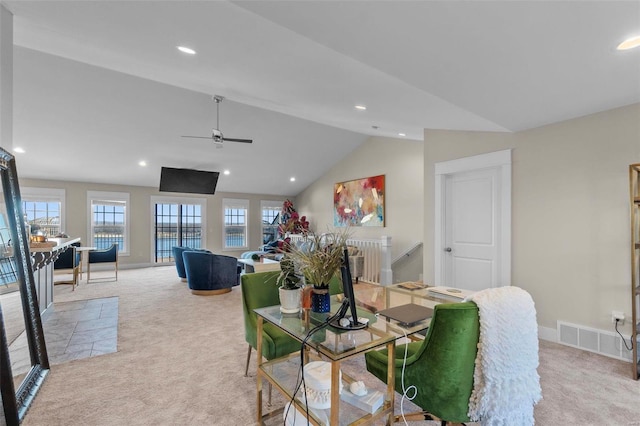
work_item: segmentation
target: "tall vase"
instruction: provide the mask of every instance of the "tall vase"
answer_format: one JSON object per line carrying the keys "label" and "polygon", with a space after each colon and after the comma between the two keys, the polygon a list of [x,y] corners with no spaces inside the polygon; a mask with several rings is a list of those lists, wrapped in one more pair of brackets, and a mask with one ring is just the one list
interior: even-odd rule
{"label": "tall vase", "polygon": [[311,296],[311,311],[318,313],[325,313],[330,312],[330,295],[328,286],[326,287],[314,287]]}

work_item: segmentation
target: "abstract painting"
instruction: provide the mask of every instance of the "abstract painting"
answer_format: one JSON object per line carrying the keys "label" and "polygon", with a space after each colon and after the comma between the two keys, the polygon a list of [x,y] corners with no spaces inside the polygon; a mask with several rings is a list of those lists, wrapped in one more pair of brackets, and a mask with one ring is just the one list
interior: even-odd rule
{"label": "abstract painting", "polygon": [[384,205],[385,189],[385,175],[381,175],[371,177],[336,183],[334,186],[334,226],[367,226],[380,227],[384,226],[384,219],[385,209]]}

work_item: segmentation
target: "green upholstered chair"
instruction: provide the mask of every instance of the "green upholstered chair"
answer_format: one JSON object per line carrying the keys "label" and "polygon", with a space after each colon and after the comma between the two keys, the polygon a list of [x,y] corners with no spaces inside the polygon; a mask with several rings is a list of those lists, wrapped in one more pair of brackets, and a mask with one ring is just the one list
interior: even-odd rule
{"label": "green upholstered chair", "polygon": [[[478,307],[472,302],[442,304],[436,305],[428,332],[424,340],[408,343],[408,351],[404,375],[405,389],[413,384],[418,390],[413,402],[425,411],[407,416],[407,420],[425,419],[441,421],[443,426],[448,422],[459,423],[469,421],[468,414],[469,400],[473,387],[474,366],[479,335],[479,326]],[[367,370],[384,382],[387,378],[387,357],[386,350],[367,352],[365,356]],[[405,351],[405,344],[396,347],[395,374],[395,390],[402,395],[402,370]]]}
{"label": "green upholstered chair", "polygon": [[332,277],[329,283],[329,293],[332,295],[340,294],[344,292],[343,290],[342,283],[340,276],[337,274]]}
{"label": "green upholstered chair", "polygon": [[[276,305],[280,304],[279,300],[278,287],[275,282],[280,271],[268,271],[270,272],[249,273],[241,275],[241,284],[245,332],[245,339],[249,345],[248,349],[245,376],[247,375],[252,349],[257,348],[257,316],[253,311],[253,309]],[[263,323],[263,337],[262,354],[268,361],[300,350],[301,343],[268,322]]]}

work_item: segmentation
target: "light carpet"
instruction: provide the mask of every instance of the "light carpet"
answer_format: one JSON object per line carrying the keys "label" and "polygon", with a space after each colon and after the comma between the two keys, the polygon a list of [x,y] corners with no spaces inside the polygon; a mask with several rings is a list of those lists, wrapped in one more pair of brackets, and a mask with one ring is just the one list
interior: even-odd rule
{"label": "light carpet", "polygon": [[[67,286],[55,288],[55,302],[119,296],[118,349],[115,353],[54,365],[22,424],[26,426],[48,425],[255,425],[255,352],[250,367],[252,377],[243,377],[246,352],[240,290],[237,286],[232,292],[218,296],[194,296],[178,278],[172,266],[120,271],[118,282],[90,283],[82,282],[73,293]],[[640,425],[640,382],[632,381],[627,363],[552,343],[540,341],[540,372],[543,400],[534,408],[537,425]],[[274,390],[274,405],[284,403]],[[414,422],[410,424],[436,424],[431,422]]]}

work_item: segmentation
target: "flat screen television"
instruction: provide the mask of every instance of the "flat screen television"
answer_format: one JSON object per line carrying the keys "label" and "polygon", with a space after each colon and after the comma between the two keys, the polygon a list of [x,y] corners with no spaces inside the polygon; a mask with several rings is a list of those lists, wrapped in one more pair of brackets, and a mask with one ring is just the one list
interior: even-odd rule
{"label": "flat screen television", "polygon": [[197,193],[195,194],[214,194],[219,176],[219,172],[205,171],[190,169],[162,167],[160,180],[159,191],[164,192]]}

